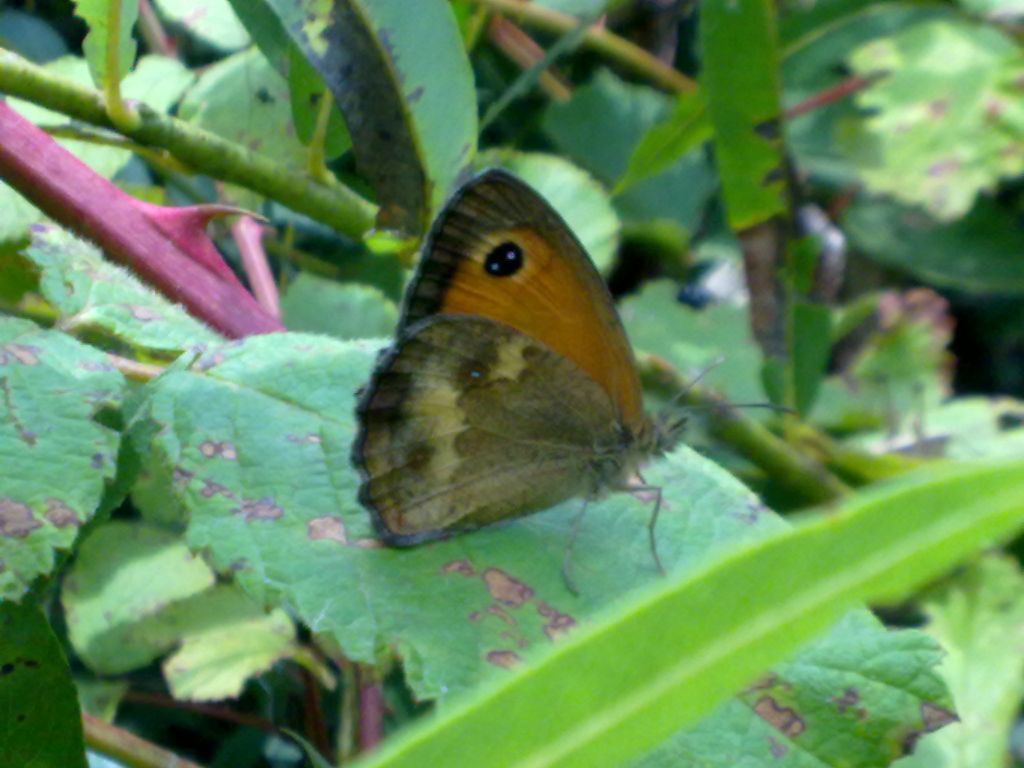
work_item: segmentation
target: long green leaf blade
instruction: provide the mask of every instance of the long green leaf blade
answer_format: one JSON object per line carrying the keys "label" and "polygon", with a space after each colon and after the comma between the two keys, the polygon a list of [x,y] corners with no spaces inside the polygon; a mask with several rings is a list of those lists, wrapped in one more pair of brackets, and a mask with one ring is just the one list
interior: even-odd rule
{"label": "long green leaf blade", "polygon": [[948,467],[926,472],[851,500],[838,512],[815,517],[799,527],[732,552],[693,576],[664,583],[608,615],[511,679],[446,712],[380,752],[366,765],[394,767],[440,764],[471,764],[478,766],[617,765],[644,752],[677,729],[695,721],[758,674],[828,626],[858,601],[899,599],[981,547],[1005,538],[1024,526],[1024,461],[1010,463]]}

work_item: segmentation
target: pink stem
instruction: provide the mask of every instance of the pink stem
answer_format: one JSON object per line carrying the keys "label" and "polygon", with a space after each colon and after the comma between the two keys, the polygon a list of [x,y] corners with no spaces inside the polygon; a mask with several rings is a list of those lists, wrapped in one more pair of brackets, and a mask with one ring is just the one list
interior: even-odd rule
{"label": "pink stem", "polygon": [[252,296],[236,282],[231,282],[202,264],[209,257],[193,255],[170,238],[134,199],[97,174],[35,125],[23,118],[4,101],[0,101],[0,177],[59,224],[95,242],[114,261],[131,268],[145,281],[173,301],[181,303],[195,316],[227,336],[235,338],[283,330],[281,323],[263,310]]}
{"label": "pink stem", "polygon": [[361,669],[360,679],[359,716],[359,742],[360,752],[365,752],[374,748],[383,738],[385,705],[381,683],[368,675]]}
{"label": "pink stem", "polygon": [[277,286],[270,268],[262,242],[264,227],[250,216],[242,215],[231,226],[232,235],[239,249],[245,273],[255,296],[261,307],[276,319],[281,319],[280,306]]}

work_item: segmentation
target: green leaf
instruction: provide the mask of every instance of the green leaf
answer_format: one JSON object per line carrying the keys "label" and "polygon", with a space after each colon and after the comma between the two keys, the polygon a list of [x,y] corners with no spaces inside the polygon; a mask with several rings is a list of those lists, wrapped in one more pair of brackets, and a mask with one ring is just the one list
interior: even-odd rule
{"label": "green leaf", "polygon": [[904,271],[931,285],[984,294],[1024,294],[1024,261],[1019,257],[1024,251],[1024,234],[1011,211],[1003,210],[990,200],[981,199],[964,218],[948,223],[939,222],[919,210],[877,200],[861,199],[848,209],[843,220],[843,227],[854,247],[878,263]]}
{"label": "green leaf", "polygon": [[[488,688],[410,730],[406,737],[387,745],[364,764],[378,766],[429,765],[441,760],[458,764],[472,757],[474,765],[617,765],[704,714],[771,664],[779,661],[829,625],[857,600],[896,601],[992,541],[1005,540],[1024,526],[1024,462],[943,467],[864,494],[795,528],[737,549],[695,573],[678,575],[628,600],[509,679]],[[947,724],[955,717],[941,706],[922,705],[919,735]],[[771,717],[787,729],[792,715],[772,702]],[[643,658],[624,673],[623,658]]]}
{"label": "green leaf", "polygon": [[780,58],[776,36],[773,5],[766,0],[709,0],[701,7],[700,38],[704,54],[701,80],[715,137],[715,153],[730,225],[735,230],[743,230],[785,212],[782,146]]}
{"label": "green leaf", "polygon": [[296,137],[291,114],[290,97],[287,82],[258,50],[250,49],[225,58],[206,69],[186,95],[179,109],[181,118],[285,165],[304,167],[308,151]]}
{"label": "green leaf", "polygon": [[98,422],[100,412],[119,407],[125,380],[110,366],[104,354],[56,331],[43,331],[28,321],[0,317],[0,465],[0,564],[0,599],[19,598],[35,578],[54,569],[56,551],[71,547],[80,526],[93,516],[115,474],[120,434]]}
{"label": "green leaf", "polygon": [[[786,46],[783,70],[785,107],[793,107],[830,89],[850,84],[850,75],[847,61],[855,49],[880,37],[891,35],[926,20],[951,17],[951,6],[930,3],[914,4],[856,0],[826,0],[812,4],[796,2],[780,20],[780,32]],[[848,137],[863,118],[853,98],[844,98],[822,105],[786,123],[786,147],[793,155],[801,172],[811,174],[816,181],[838,189],[859,183],[859,175],[847,149]]]}
{"label": "green leaf", "polygon": [[620,223],[606,192],[589,174],[559,156],[536,153],[517,152],[509,150],[489,150],[478,157],[477,165],[480,169],[495,166],[505,168],[525,180],[560,213],[584,246],[596,266],[604,273],[610,270],[618,248]]}
{"label": "green leaf", "polygon": [[191,35],[221,50],[232,51],[242,48],[249,43],[249,36],[227,0],[155,0],[155,4],[161,15],[170,22],[181,27]]}
{"label": "green leaf", "polygon": [[290,330],[328,334],[340,339],[376,338],[388,337],[393,334],[398,322],[398,307],[377,288],[351,283],[340,283],[303,272],[287,288],[281,298],[283,321]]}
{"label": "green leaf", "polygon": [[626,171],[618,181],[615,192],[619,194],[640,182],[653,177],[667,170],[685,155],[700,146],[713,135],[702,92],[696,91],[680,95],[669,119],[654,126],[643,136],[630,158]]}
{"label": "green leaf", "polygon": [[[138,0],[75,0],[75,13],[84,21],[90,30],[82,45],[95,85],[102,90],[111,76],[115,76],[118,82],[128,73],[134,62],[137,49],[132,30],[138,18]],[[116,72],[109,72],[107,50],[112,45],[116,45]],[[116,11],[116,26],[112,27],[111,10]]]}
{"label": "green leaf", "polygon": [[451,191],[457,176],[471,160],[476,148],[477,114],[472,73],[451,8],[446,0],[417,0],[415,14],[401,0],[341,0],[332,4],[313,0],[264,0],[273,9],[287,32],[329,87],[350,129],[358,168],[375,188],[381,208],[379,224],[415,235],[425,231],[432,217]]}
{"label": "green leaf", "polygon": [[[933,674],[919,676],[910,671],[935,668],[943,651],[927,634],[915,630],[885,631],[865,612],[852,612],[838,622],[828,634],[810,644],[792,660],[780,664],[694,726],[680,732],[633,764],[639,768],[698,765],[702,768],[733,768],[738,765],[802,768],[829,765],[887,767],[926,726],[922,712],[941,716],[949,707],[948,695],[941,681]],[[835,695],[822,696],[824,690]]]}
{"label": "green leaf", "polygon": [[1024,107],[1017,82],[1024,76],[1024,64],[1018,44],[994,27],[958,21],[934,20],[862,47],[851,56],[850,64],[861,76],[886,76],[855,97],[859,106],[872,114],[863,120],[864,135],[853,148],[864,181],[871,190],[892,196],[905,203],[921,206],[938,219],[953,220],[970,210],[979,192],[992,189],[1000,179],[1013,178],[1024,170]]}
{"label": "green leaf", "polygon": [[[576,89],[571,100],[564,104],[552,104],[544,114],[543,127],[559,150],[607,185],[614,185],[627,170],[632,155],[648,131],[670,118],[673,104],[670,98],[650,88],[627,83],[609,71],[601,69],[588,84]],[[656,221],[670,222],[684,229],[687,235],[695,231],[716,183],[708,163],[699,153],[691,152],[655,177],[638,183],[613,199],[619,215],[626,224]]]}
{"label": "green leaf", "polygon": [[182,644],[163,664],[164,675],[175,698],[194,701],[217,700],[239,696],[246,680],[263,673],[280,660],[290,657],[295,650],[295,627],[283,609],[276,609],[268,613],[258,604],[233,585],[220,585],[195,597],[170,606],[150,626],[149,631],[162,630],[179,636]]}
{"label": "green leaf", "polygon": [[955,768],[962,766],[997,768],[1011,764],[1008,749],[1011,729],[1019,711],[1024,674],[1024,581],[1018,564],[1010,559],[992,556],[980,560],[927,603],[928,631],[940,641],[946,652],[939,669],[952,691],[961,721],[925,738],[918,746],[914,755],[897,763],[898,768]]}
{"label": "green leaf", "polygon": [[179,535],[148,524],[114,521],[98,528],[83,542],[77,560],[66,578],[62,598],[71,642],[79,656],[98,674],[118,674],[143,666],[176,648],[162,665],[169,687],[176,698],[190,700],[214,700],[238,696],[246,680],[263,672],[294,651],[294,626],[280,608],[269,613],[232,584],[214,585],[214,574],[202,560],[192,555]]}
{"label": "green leaf", "polygon": [[[246,339],[242,344],[211,349],[191,366],[177,365],[145,387],[132,407],[130,438],[155,484],[153,498],[189,511],[189,546],[209,552],[217,568],[229,572],[258,600],[286,602],[316,633],[337,643],[349,659],[373,663],[385,648],[395,648],[402,658],[410,684],[417,698],[447,697],[519,663],[526,655],[572,634],[633,588],[657,580],[646,535],[651,499],[618,494],[589,506],[573,554],[573,572],[582,593],[576,598],[566,588],[561,571],[566,542],[580,503],[573,501],[536,515],[448,540],[404,550],[379,548],[366,513],[356,502],[357,476],[348,459],[353,436],[354,393],[369,373],[377,346],[290,334]],[[648,481],[664,488],[666,504],[657,530],[661,559],[674,571],[692,570],[713,553],[735,543],[767,535],[782,524],[727,473],[684,447],[644,471]],[[890,717],[857,723],[858,734],[877,748],[891,748],[894,710],[869,696],[871,708]],[[920,701],[902,702],[897,720],[906,730],[916,727]],[[746,719],[728,727],[739,741],[761,718],[749,710]],[[922,682],[918,694],[932,677],[922,659],[906,664]],[[894,652],[900,643],[878,628],[873,636]],[[806,685],[805,700],[822,699],[814,685]]]}
{"label": "green leaf", "polygon": [[705,385],[723,392],[730,400],[737,402],[764,401],[765,394],[760,382],[761,353],[751,336],[749,314],[746,308],[731,304],[717,304],[698,311],[679,302],[676,297],[678,289],[672,281],[649,282],[638,295],[627,297],[620,305],[620,314],[635,348],[664,358],[686,377],[693,377],[710,368],[702,380]]}
{"label": "green leaf", "polygon": [[812,407],[826,371],[832,346],[832,335],[831,310],[826,306],[798,300],[792,306],[793,339],[792,344],[792,360],[796,407],[801,414],[807,414]]}
{"label": "green leaf", "polygon": [[[303,56],[294,44],[289,44],[288,79],[291,102],[292,116],[297,136],[303,144],[308,146],[312,141],[322,107],[322,100],[329,94],[321,77]],[[351,138],[340,111],[332,101],[324,142],[325,157],[329,160],[339,157],[351,147]]]}
{"label": "green leaf", "polygon": [[23,253],[39,271],[39,293],[57,310],[60,327],[67,332],[83,334],[107,334],[133,347],[164,353],[177,352],[197,343],[213,341],[221,338],[182,309],[139,282],[138,278],[125,269],[106,261],[96,247],[54,226],[38,225],[33,229],[32,242]]}
{"label": "green leaf", "polygon": [[29,768],[47,768],[51,767],[86,768],[85,748],[77,697],[68,666],[58,641],[40,610],[32,605],[20,605],[0,600],[0,713],[0,753],[8,765]]}
{"label": "green leaf", "polygon": [[114,521],[95,529],[83,542],[74,564],[65,579],[61,596],[70,640],[78,655],[94,670],[103,674],[116,674],[143,666],[159,656],[173,644],[174,638],[147,636],[142,620],[157,615],[171,603],[199,594],[214,584],[214,574],[202,559],[193,555],[182,540],[173,533],[151,525]]}

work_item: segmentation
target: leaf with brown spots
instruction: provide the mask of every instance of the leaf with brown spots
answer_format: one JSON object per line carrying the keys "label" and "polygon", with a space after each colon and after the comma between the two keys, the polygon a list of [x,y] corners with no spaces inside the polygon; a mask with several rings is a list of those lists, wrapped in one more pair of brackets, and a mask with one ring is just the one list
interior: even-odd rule
{"label": "leaf with brown spots", "polygon": [[[271,604],[283,599],[315,632],[334,639],[350,659],[373,664],[381,647],[401,648],[409,684],[418,698],[436,698],[467,689],[487,675],[504,675],[494,659],[527,658],[553,645],[571,643],[592,622],[637,589],[661,583],[651,562],[647,537],[650,503],[626,493],[590,504],[574,547],[573,564],[580,596],[569,594],[561,574],[565,545],[579,506],[575,501],[504,525],[404,550],[339,545],[342,531],[347,542],[375,539],[369,518],[355,499],[359,481],[349,462],[355,393],[368,375],[377,350],[374,345],[281,333],[207,351],[218,363],[204,370],[177,368],[144,386],[130,415],[132,445],[164,496],[188,510],[188,545],[207,553],[218,571],[232,574],[251,596]],[[854,744],[870,757],[896,750],[893,723],[916,724],[923,699],[945,706],[942,688],[930,670],[937,654],[934,644],[913,633],[889,633],[861,612],[789,665],[782,664],[753,701],[734,699],[706,729],[690,729],[672,739],[672,748],[699,757],[690,763],[726,768],[731,751],[713,748],[709,729],[772,761],[772,741],[788,750],[780,765],[803,766],[816,755],[839,762],[835,751]],[[644,470],[647,481],[664,488],[666,503],[659,525],[659,553],[672,573],[695,569],[722,550],[777,533],[784,525],[728,473],[684,447]],[[752,705],[762,695],[800,714],[807,727],[792,741],[755,712]],[[733,602],[672,618],[693,630],[733,614],[751,598],[739,592]],[[285,513],[272,521],[247,520],[238,499],[267,500]],[[198,448],[206,441],[229,442],[246,461],[209,460]],[[660,652],[661,629],[629,646],[645,660]],[[853,686],[862,694],[858,705],[841,714],[833,700]],[[204,495],[198,478],[219,483],[233,496]],[[174,469],[196,473],[187,485],[173,483]],[[857,676],[863,667],[882,681],[872,686]],[[838,730],[844,738],[828,743],[829,728]],[[301,435],[319,435],[319,441],[294,440]],[[875,660],[893,660],[878,669]],[[759,589],[775,582],[761,579]]]}
{"label": "leaf with brown spots", "polygon": [[[39,225],[33,229],[31,245],[23,252],[39,272],[41,295],[56,309],[61,325],[80,333],[90,331],[113,337],[133,348],[151,350],[166,356],[200,343],[217,341],[220,337],[176,305],[145,286],[130,272],[104,259],[96,247],[52,225]],[[98,360],[94,364],[108,365]]]}
{"label": "leaf with brown spots", "polygon": [[0,457],[0,564],[0,600],[18,598],[31,581],[53,568],[55,552],[72,546],[81,524],[91,519],[114,478],[120,435],[95,420],[98,412],[119,407],[124,385],[123,376],[108,365],[104,354],[56,331],[44,331],[27,321],[0,317]]}

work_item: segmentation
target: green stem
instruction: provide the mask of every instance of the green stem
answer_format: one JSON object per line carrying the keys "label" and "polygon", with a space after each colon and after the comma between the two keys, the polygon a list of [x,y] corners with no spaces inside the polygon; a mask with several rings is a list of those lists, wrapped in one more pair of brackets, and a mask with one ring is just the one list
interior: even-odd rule
{"label": "green stem", "polygon": [[640,361],[644,382],[655,390],[671,396],[684,391],[686,404],[706,409],[709,433],[760,468],[776,482],[809,504],[816,504],[831,501],[847,494],[850,488],[812,459],[802,453],[732,405],[718,393],[688,383],[669,365],[659,358],[648,356]]}
{"label": "green stem", "polygon": [[122,0],[109,0],[107,8],[107,35],[105,53],[104,97],[108,114],[113,124],[123,131],[131,130],[139,125],[139,115],[127,106],[122,98],[120,90],[121,75],[120,66],[120,41]]}
{"label": "green stem", "polygon": [[[650,81],[659,87],[672,92],[684,93],[696,91],[697,83],[663,62],[642,48],[603,28],[591,27],[583,37],[582,45],[600,54]],[[554,34],[563,35],[573,30],[580,22],[575,17],[546,8],[536,3],[523,2],[519,0],[470,0],[522,23]]]}
{"label": "green stem", "polygon": [[123,765],[132,768],[200,768],[198,764],[180,757],[123,729],[87,714],[82,715],[85,740],[89,749],[102,755],[113,758]]}
{"label": "green stem", "polygon": [[[377,207],[340,183],[322,184],[235,144],[185,122],[142,107],[139,111],[140,123],[137,128],[118,131],[137,143],[166,150],[178,160],[200,173],[250,189],[323,223],[350,237],[359,239],[373,227]],[[108,115],[101,95],[94,90],[56,76],[9,51],[0,50],[0,91],[100,127],[117,130]]]}
{"label": "green stem", "polygon": [[334,104],[334,100],[330,91],[325,89],[321,97],[313,134],[309,145],[308,168],[309,175],[318,182],[327,184],[333,179],[326,166],[326,153],[325,146],[330,118]]}

